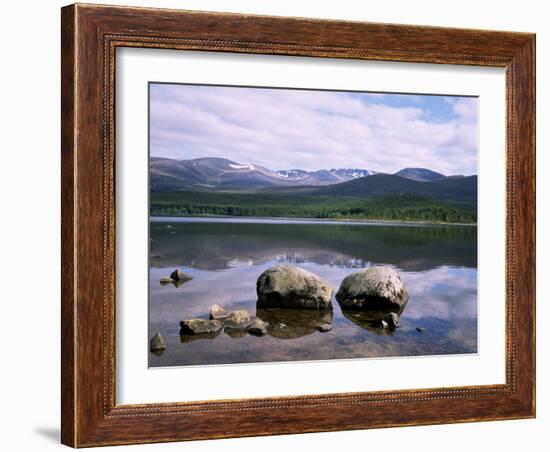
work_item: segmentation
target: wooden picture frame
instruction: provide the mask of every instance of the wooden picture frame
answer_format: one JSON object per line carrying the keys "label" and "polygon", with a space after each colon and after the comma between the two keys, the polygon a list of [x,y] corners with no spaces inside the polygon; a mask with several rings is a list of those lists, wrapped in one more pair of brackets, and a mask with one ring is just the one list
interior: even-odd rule
{"label": "wooden picture frame", "polygon": [[[62,383],[62,443],[76,447],[204,439],[493,420],[535,417],[535,34],[227,14],[75,4],[62,8]],[[115,143],[115,50],[119,47],[137,47],[302,56],[501,67],[506,69],[506,383],[501,385],[425,389],[199,402],[179,402],[143,405],[116,405],[115,400]]]}

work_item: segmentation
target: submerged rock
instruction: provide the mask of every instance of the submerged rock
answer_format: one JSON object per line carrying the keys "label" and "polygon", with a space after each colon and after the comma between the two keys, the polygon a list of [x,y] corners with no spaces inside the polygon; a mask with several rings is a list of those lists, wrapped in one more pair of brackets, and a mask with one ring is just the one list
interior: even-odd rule
{"label": "submerged rock", "polygon": [[166,348],[164,339],[160,333],[157,333],[150,341],[150,351],[155,353],[156,352],[163,352]]}
{"label": "submerged rock", "polygon": [[178,282],[182,283],[193,279],[193,277],[189,275],[178,269],[176,269],[171,273],[170,278],[175,281]]}
{"label": "submerged rock", "polygon": [[408,292],[400,277],[396,271],[388,267],[381,267],[375,266],[359,272],[348,275],[342,282],[336,296],[337,299],[343,309],[358,310],[363,310],[391,308],[396,309],[404,307],[408,300]]}
{"label": "submerged rock", "polygon": [[191,334],[210,334],[218,332],[223,328],[223,323],[218,320],[191,319],[187,320],[180,321],[180,335]]}
{"label": "submerged rock", "polygon": [[188,334],[180,330],[180,342],[183,343],[189,343],[198,340],[209,339],[213,339],[217,337],[217,336],[221,334],[221,329],[218,329],[220,330],[210,333],[192,334]]}
{"label": "submerged rock", "polygon": [[164,286],[175,282],[174,281],[172,278],[165,276],[160,278],[160,284]]}
{"label": "submerged rock", "polygon": [[255,318],[249,326],[248,325],[247,331],[249,334],[257,336],[262,336],[266,334],[267,334],[267,329],[268,323],[263,321],[259,318]]}
{"label": "submerged rock", "polygon": [[361,328],[378,335],[393,335],[395,332],[395,328],[391,326],[387,320],[388,312],[387,310],[365,310],[361,311],[357,310],[342,309],[342,313],[345,318]]}
{"label": "submerged rock", "polygon": [[398,328],[400,325],[400,315],[396,312],[391,312],[385,316],[383,320],[387,323],[389,327],[394,328]]}
{"label": "submerged rock", "polygon": [[231,312],[223,321],[223,325],[225,329],[246,330],[251,324],[255,320],[255,316],[245,310],[237,310]]}
{"label": "submerged rock", "polygon": [[248,336],[248,333],[246,329],[239,329],[225,328],[224,331],[225,334],[233,339],[239,339]]}
{"label": "submerged rock", "polygon": [[222,306],[218,304],[214,304],[210,309],[210,319],[219,320],[223,320],[227,318],[230,314],[230,312],[226,311]]}
{"label": "submerged rock", "polygon": [[332,321],[333,315],[332,309],[321,311],[313,309],[287,309],[271,308],[269,309],[257,309],[256,316],[262,320],[268,323],[267,330],[267,334],[278,339],[294,339],[306,336],[317,332],[322,325],[330,325]]}
{"label": "submerged rock", "polygon": [[258,279],[256,287],[258,299],[257,307],[262,308],[295,308],[318,309],[327,309],[332,307],[331,300],[333,289],[327,281],[320,277],[304,269],[288,265],[278,265],[263,272]]}

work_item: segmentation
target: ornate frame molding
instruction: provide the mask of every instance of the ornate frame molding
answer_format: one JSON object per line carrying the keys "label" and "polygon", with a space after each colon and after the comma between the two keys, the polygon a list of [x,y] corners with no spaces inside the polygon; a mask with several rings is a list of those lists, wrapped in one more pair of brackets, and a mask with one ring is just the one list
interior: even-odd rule
{"label": "ornate frame molding", "polygon": [[[352,429],[533,417],[535,412],[535,36],[531,34],[256,16],[84,5],[76,4],[62,9],[62,311],[62,442],[73,447]],[[116,52],[117,47],[134,47],[289,55],[506,67],[507,144],[506,285],[506,384],[500,385],[217,401],[121,406],[115,404],[115,109],[114,101]],[[331,406],[330,415],[322,408]]]}

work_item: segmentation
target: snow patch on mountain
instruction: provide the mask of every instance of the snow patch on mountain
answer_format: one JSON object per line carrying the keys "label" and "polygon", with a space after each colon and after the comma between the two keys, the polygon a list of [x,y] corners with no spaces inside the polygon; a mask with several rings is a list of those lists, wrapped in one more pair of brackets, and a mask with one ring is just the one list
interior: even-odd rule
{"label": "snow patch on mountain", "polygon": [[351,168],[334,168],[329,171],[335,175],[347,179],[356,179],[361,177],[365,177],[377,174],[377,172],[371,170]]}
{"label": "snow patch on mountain", "polygon": [[241,170],[248,170],[252,171],[255,169],[254,165],[250,164],[229,164],[230,167],[234,169]]}

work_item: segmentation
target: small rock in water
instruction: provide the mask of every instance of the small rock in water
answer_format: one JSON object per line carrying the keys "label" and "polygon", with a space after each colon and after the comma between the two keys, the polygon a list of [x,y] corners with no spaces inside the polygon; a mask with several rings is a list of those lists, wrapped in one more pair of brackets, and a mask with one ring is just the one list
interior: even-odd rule
{"label": "small rock in water", "polygon": [[174,280],[175,281],[181,282],[185,282],[190,280],[194,278],[191,276],[178,269],[176,269],[171,273],[170,278]]}
{"label": "small rock in water", "polygon": [[166,276],[160,278],[160,284],[163,285],[167,285],[174,282],[175,281],[171,278]]}
{"label": "small rock in water", "polygon": [[157,352],[164,351],[166,347],[165,348],[165,343],[163,338],[161,334],[159,333],[158,333],[151,339],[150,344],[150,351],[153,352]]}
{"label": "small rock in water", "polygon": [[322,333],[324,333],[328,332],[332,330],[332,325],[327,323],[323,324],[318,327],[318,331]]}
{"label": "small rock in water", "polygon": [[222,322],[218,320],[191,319],[190,319],[179,322],[181,327],[180,334],[209,334],[214,333],[221,330],[223,326]]}
{"label": "small rock in water", "polygon": [[255,318],[252,314],[245,310],[237,310],[232,312],[227,316],[223,322],[223,327],[230,329],[235,329],[246,330]]}
{"label": "small rock in water", "polygon": [[400,325],[400,319],[398,314],[394,312],[390,312],[384,319],[391,328],[398,328]]}
{"label": "small rock in water", "polygon": [[230,314],[230,312],[226,311],[222,306],[218,304],[214,304],[210,309],[210,319],[219,320],[223,320],[227,318]]}
{"label": "small rock in water", "polygon": [[425,331],[425,328],[421,327],[416,327],[416,331],[421,333]]}
{"label": "small rock in water", "polygon": [[247,330],[249,334],[257,336],[262,336],[266,334],[267,334],[267,329],[268,323],[263,321],[256,317],[248,327]]}
{"label": "small rock in water", "polygon": [[388,322],[384,321],[386,320],[381,320],[380,323],[380,327],[384,329],[388,328]]}

